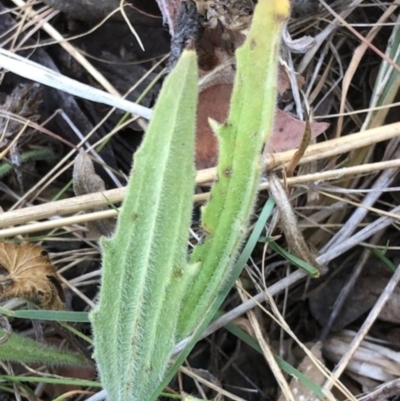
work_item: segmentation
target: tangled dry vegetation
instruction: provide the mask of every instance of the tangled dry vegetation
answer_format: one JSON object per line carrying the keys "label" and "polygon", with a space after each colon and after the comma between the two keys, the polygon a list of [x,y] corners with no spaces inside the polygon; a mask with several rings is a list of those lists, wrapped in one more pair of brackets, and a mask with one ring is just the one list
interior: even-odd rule
{"label": "tangled dry vegetation", "polygon": [[[176,379],[166,390],[166,397],[179,395],[179,390],[203,398],[254,400],[310,400],[323,389],[327,398],[371,400],[400,399],[400,296],[399,243],[398,168],[400,164],[400,2],[375,0],[331,1],[295,1],[294,10],[284,35],[277,88],[279,93],[275,129],[265,157],[266,172],[253,221],[256,226],[271,195],[277,204],[260,237],[253,240],[254,250],[237,284],[226,301],[219,317],[208,329]],[[31,266],[23,271],[24,289],[9,294],[0,311],[9,316],[10,330],[81,354],[86,362],[83,367],[61,367],[11,362],[12,357],[1,362],[0,387],[3,399],[101,398],[92,356],[90,327],[85,319],[62,322],[29,319],[12,311],[33,308],[47,288],[64,288],[66,310],[87,313],[95,303],[100,273],[99,236],[112,233],[134,152],[140,142],[165,73],[179,49],[179,30],[193,31],[190,18],[178,19],[180,1],[132,1],[122,9],[119,1],[79,2],[0,0],[0,62],[1,72],[0,101],[0,236],[2,241],[31,242],[46,248],[58,273],[58,281],[46,282]],[[225,119],[235,70],[233,52],[243,41],[245,32],[218,24],[202,24],[195,35],[201,73],[196,160],[198,171],[191,245],[201,240],[203,234],[198,226],[199,206],[207,199],[210,181],[214,179],[217,147],[206,118]],[[324,274],[314,279],[296,267],[302,264],[291,255],[316,263]],[[13,264],[0,255],[2,286],[17,276]],[[276,354],[276,365],[264,362]],[[13,59],[3,48],[22,57]],[[172,55],[168,60],[172,35]]]}

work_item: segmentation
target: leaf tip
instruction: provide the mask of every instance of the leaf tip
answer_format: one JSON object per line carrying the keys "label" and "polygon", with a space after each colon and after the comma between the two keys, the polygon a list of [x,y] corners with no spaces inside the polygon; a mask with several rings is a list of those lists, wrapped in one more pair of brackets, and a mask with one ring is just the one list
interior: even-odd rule
{"label": "leaf tip", "polygon": [[215,135],[218,135],[219,131],[221,127],[221,125],[215,120],[211,118],[208,118],[208,122],[211,128]]}

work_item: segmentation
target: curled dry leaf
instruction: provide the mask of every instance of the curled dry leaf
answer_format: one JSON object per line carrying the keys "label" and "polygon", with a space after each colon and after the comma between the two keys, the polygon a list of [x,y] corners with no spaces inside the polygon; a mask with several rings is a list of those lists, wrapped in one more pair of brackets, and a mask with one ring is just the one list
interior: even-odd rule
{"label": "curled dry leaf", "polygon": [[[105,184],[101,177],[95,173],[94,166],[89,156],[81,149],[74,162],[73,175],[73,188],[76,196],[86,195],[92,193],[105,191]],[[115,219],[106,219],[87,223],[89,234],[88,232],[88,237],[97,239],[102,235],[107,236],[111,236],[115,229]],[[96,208],[95,211],[105,210],[107,208]]]}
{"label": "curled dry leaf", "polygon": [[297,219],[292,206],[289,200],[288,195],[281,182],[275,173],[271,173],[268,175],[269,191],[275,201],[280,217],[280,224],[285,235],[286,240],[292,253],[318,270],[320,274],[324,274],[326,272],[326,268],[321,266],[317,263],[304,238],[298,227]]}
{"label": "curled dry leaf", "polygon": [[313,47],[316,42],[314,38],[310,36],[307,35],[293,40],[287,28],[283,32],[283,40],[285,44],[289,49],[292,53],[303,54],[305,53]]}
{"label": "curled dry leaf", "polygon": [[4,242],[0,244],[0,299],[1,301],[13,298],[24,298],[36,304],[44,309],[57,310],[61,310],[65,308],[64,301],[64,293],[57,272],[51,262],[47,252],[42,247],[26,243],[22,244],[16,244]]}

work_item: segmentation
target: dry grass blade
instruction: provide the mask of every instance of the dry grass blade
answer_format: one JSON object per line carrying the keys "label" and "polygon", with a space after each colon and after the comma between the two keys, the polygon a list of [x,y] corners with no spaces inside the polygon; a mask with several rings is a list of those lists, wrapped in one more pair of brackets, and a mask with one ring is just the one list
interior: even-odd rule
{"label": "dry grass blade", "polygon": [[[32,220],[40,220],[54,216],[69,214],[121,202],[124,198],[125,188],[118,188],[101,193],[86,195],[56,202],[8,212],[3,214],[0,223],[0,227],[7,227],[22,224]],[[370,130],[314,145],[310,145],[307,149],[304,157],[300,160],[301,164],[346,151],[400,135],[400,122],[390,125]],[[292,185],[317,181],[337,179],[341,177],[366,173],[379,170],[398,167],[400,161],[395,160],[385,162],[375,163],[312,174],[302,177],[288,178],[287,184]],[[24,233],[32,232],[100,219],[104,219],[116,216],[116,210],[108,210],[82,216],[77,216],[62,220],[43,223],[37,223],[24,228],[0,230],[0,238]],[[267,170],[271,170],[277,166],[282,165],[292,160],[295,151],[289,151],[267,156]],[[197,185],[215,180],[215,168],[199,171],[196,180]],[[207,194],[195,195],[194,202],[203,202],[208,198]],[[264,190],[268,188],[268,183],[263,183],[260,188]]]}
{"label": "dry grass blade", "polygon": [[[298,368],[300,372],[306,375],[316,384],[321,385],[325,378],[319,369],[314,365],[314,360],[308,356],[306,356],[301,363]],[[291,391],[295,396],[297,400],[308,400],[313,399],[314,393],[312,392],[300,382],[298,380],[296,377],[292,377],[290,383],[290,387]],[[310,351],[315,359],[323,363],[323,360],[321,352],[321,345],[323,345],[319,342],[312,346]],[[279,401],[286,401],[282,393],[278,400]]]}
{"label": "dry grass blade", "polygon": [[[391,5],[380,18],[377,23],[377,24],[373,26],[365,39],[355,51],[353,55],[352,60],[347,70],[343,80],[342,89],[342,93],[340,106],[339,113],[342,114],[345,108],[345,103],[349,87],[352,79],[358,66],[362,59],[370,44],[375,37],[378,33],[381,28],[383,23],[393,14],[398,7],[397,5]],[[339,116],[336,131],[336,137],[339,137],[341,134],[343,123],[343,116]]]}
{"label": "dry grass blade", "polygon": [[[309,350],[307,346],[300,341],[296,335],[289,326],[281,313],[272,297],[273,295],[270,290],[266,288],[265,291],[265,297],[268,303],[272,310],[270,313],[268,310],[258,303],[259,308],[267,315],[272,319],[286,332],[291,336],[293,340],[297,343],[308,358],[313,362],[314,366],[321,374],[327,378],[331,378],[331,374],[329,371],[317,357],[316,359],[310,350]],[[347,388],[339,381],[332,377],[332,379],[335,385],[342,393],[352,401],[355,401],[355,399]],[[328,400],[332,401],[335,399],[330,389],[326,389],[325,393]],[[243,288],[239,289],[244,292]],[[292,394],[290,390],[288,391]],[[286,393],[283,394],[286,396]]]}
{"label": "dry grass blade", "polygon": [[[90,63],[73,45],[64,39],[62,35],[47,22],[44,22],[41,27],[44,30],[54,39],[73,57],[91,74],[96,81],[106,89],[109,93],[114,95],[119,96],[118,92],[110,82],[92,65]],[[26,6],[29,5],[22,0],[12,0],[16,5],[27,12],[27,17],[33,19],[39,19],[40,17],[38,13],[31,7]]]}
{"label": "dry grass blade", "polygon": [[152,115],[152,110],[143,106],[130,102],[118,96],[112,95],[95,88],[89,86],[55,72],[34,62],[17,55],[7,50],[0,48],[0,66],[21,76],[69,93],[82,98],[96,102],[100,102],[126,111],[145,118],[150,119]]}
{"label": "dry grass blade", "polygon": [[[71,214],[122,202],[125,196],[125,187],[92,194],[79,196],[46,204],[24,208],[4,213],[0,222],[0,227],[7,227],[26,223],[33,220],[40,220],[62,215]],[[389,161],[367,164],[360,166],[349,167],[301,176],[288,178],[285,182],[287,186],[292,186],[339,179],[351,176],[373,173],[377,171],[391,169],[400,167],[400,160]],[[0,231],[0,238],[10,237],[15,235],[31,233],[79,224],[116,217],[118,212],[115,208],[109,210],[99,211],[80,215],[43,222],[33,223],[23,226],[10,228],[6,228]],[[194,203],[201,203],[206,202],[209,196],[208,192],[200,194],[196,194],[193,199]],[[365,206],[364,210],[369,210],[398,219],[396,215]],[[269,182],[260,183],[260,191],[264,191],[269,189]],[[201,172],[199,172],[200,182],[203,182]],[[210,176],[210,172],[207,170],[207,180]],[[352,204],[351,200],[346,202]],[[331,193],[327,196],[332,197]]]}
{"label": "dry grass blade", "polygon": [[[369,41],[367,38],[365,38],[360,34],[351,26],[338,14],[323,0],[319,0],[329,12],[333,15],[347,28],[359,39],[374,51],[384,60],[390,64],[393,68],[400,72],[400,66],[395,63],[394,61],[389,58],[381,51],[375,46],[371,43]],[[397,5],[393,6],[397,8]],[[391,10],[391,14],[393,11],[395,10]]]}
{"label": "dry grass blade", "polygon": [[220,396],[224,396],[228,399],[230,399],[234,401],[245,401],[244,399],[233,394],[229,392],[209,381],[193,372],[192,370],[183,366],[180,369],[181,372],[195,380],[203,384],[217,392]]}
{"label": "dry grass blade", "polygon": [[[268,341],[263,334],[259,323],[254,312],[249,310],[248,315],[251,326],[255,334],[255,336],[262,350],[263,354],[277,381],[281,390],[285,400],[295,401],[295,397],[290,388],[283,374],[276,361]],[[242,289],[241,285],[238,285],[238,290],[241,297],[242,301],[247,301],[246,296]]]}
{"label": "dry grass blade", "polygon": [[[400,280],[400,267],[398,266],[392,277],[384,290],[361,327],[356,336],[351,343],[346,354],[341,358],[333,372],[333,378],[338,379],[341,375],[345,369],[347,365],[369,331],[373,323],[374,323],[385,304],[398,284]],[[328,380],[323,389],[330,389],[332,386],[332,381]]]}
{"label": "dry grass blade", "polygon": [[357,399],[360,401],[376,401],[393,397],[399,394],[400,390],[400,379],[396,379],[394,380],[383,384],[379,386],[373,391]]}

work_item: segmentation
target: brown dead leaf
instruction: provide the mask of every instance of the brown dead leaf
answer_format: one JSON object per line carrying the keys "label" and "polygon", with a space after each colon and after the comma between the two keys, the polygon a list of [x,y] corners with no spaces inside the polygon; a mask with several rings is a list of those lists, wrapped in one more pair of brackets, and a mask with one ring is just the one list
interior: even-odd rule
{"label": "brown dead leaf", "polygon": [[[388,269],[372,259],[370,264],[366,265],[360,275],[332,326],[332,330],[335,331],[345,327],[352,322],[371,309],[387,284],[390,278],[391,274]],[[316,320],[323,326],[327,325],[330,318],[330,313],[340,293],[349,279],[352,269],[350,267],[333,276],[326,278],[316,291],[315,290],[309,300],[310,311]],[[399,312],[400,300],[400,289],[396,288],[380,313],[379,319],[397,324],[400,323],[400,316]]]}
{"label": "brown dead leaf", "polygon": [[311,121],[309,116],[307,112],[306,115],[306,126],[303,137],[298,149],[293,156],[288,165],[286,171],[286,176],[288,177],[292,177],[295,169],[303,156],[309,145],[311,140]]}
{"label": "brown dead leaf", "polygon": [[[86,195],[92,193],[105,191],[105,182],[95,172],[94,166],[90,158],[82,148],[74,161],[73,176],[73,188],[76,196]],[[88,222],[87,225],[89,232],[87,236],[94,239],[98,239],[102,235],[111,236],[115,229],[115,219],[106,219],[93,222]],[[105,208],[96,208],[95,211],[105,210]]]}
{"label": "brown dead leaf", "polygon": [[82,148],[74,161],[73,178],[73,187],[75,195],[78,196],[85,195],[90,193],[99,192],[105,191],[105,186],[104,182],[95,172],[93,164],[90,158]]}
{"label": "brown dead leaf", "polygon": [[[322,343],[316,343],[310,350],[315,360],[306,355],[305,357],[297,369],[311,380],[316,384],[322,386],[325,380],[325,377],[321,371],[316,365],[314,361],[316,360],[324,364],[321,351]],[[302,401],[306,401],[315,398],[315,393],[307,387],[295,377],[293,377],[289,384],[291,392],[296,400]],[[282,393],[278,400],[279,401],[286,401]]]}
{"label": "brown dead leaf", "polygon": [[[275,117],[274,131],[270,140],[269,149],[270,147],[270,153],[281,152],[297,148],[301,143],[305,129],[306,123],[293,117],[289,114],[279,109],[277,109]],[[330,124],[323,122],[311,122],[311,138],[315,138],[328,129]]]}
{"label": "brown dead leaf", "polygon": [[200,170],[210,167],[215,166],[218,158],[218,146],[216,137],[212,131],[207,118],[211,118],[219,122],[224,122],[227,116],[229,108],[229,104],[232,88],[232,84],[217,84],[206,89],[199,94],[199,100],[197,114],[196,152],[196,168]]}
{"label": "brown dead leaf", "polygon": [[[196,156],[196,165],[197,169],[202,169],[212,167],[216,165],[218,154],[218,149],[217,140],[208,123],[208,118],[211,118],[220,123],[225,123],[228,114],[230,98],[232,90],[232,84],[224,83],[225,84],[218,83],[203,90],[199,95],[199,99],[197,115],[197,133]],[[269,148],[269,153],[280,152],[293,149],[298,147],[302,141],[306,126],[305,122],[294,118],[284,111],[277,109],[276,112],[274,129],[270,139]],[[329,123],[319,122],[311,122],[311,137],[315,138],[323,132],[329,127]]]}
{"label": "brown dead leaf", "polygon": [[26,243],[22,244],[16,244],[4,242],[0,244],[0,299],[1,301],[13,298],[24,298],[36,304],[44,309],[57,310],[65,309],[65,304],[64,293],[56,270],[52,264],[47,252],[42,247]]}
{"label": "brown dead leaf", "polygon": [[[278,82],[277,89],[279,96],[284,97],[287,92],[291,90],[292,86],[291,85],[290,79],[284,66],[280,65],[279,64],[278,71]],[[302,89],[304,85],[304,77],[300,75],[296,75],[297,84],[299,89]]]}

